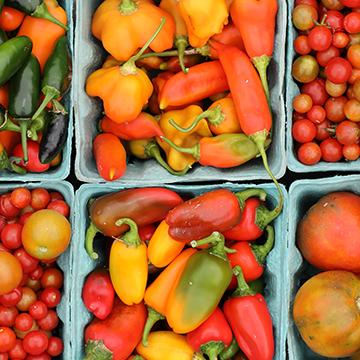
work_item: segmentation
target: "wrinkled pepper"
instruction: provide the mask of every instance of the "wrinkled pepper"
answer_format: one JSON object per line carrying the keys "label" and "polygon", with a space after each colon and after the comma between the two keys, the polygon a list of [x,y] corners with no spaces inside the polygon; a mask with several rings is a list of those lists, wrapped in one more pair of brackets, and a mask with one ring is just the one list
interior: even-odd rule
{"label": "wrinkled pepper", "polygon": [[208,356],[209,360],[217,360],[222,351],[231,344],[233,335],[230,327],[221,310],[217,307],[210,317],[198,327],[198,328],[187,334],[186,338],[189,345],[196,351],[201,352]]}
{"label": "wrinkled pepper", "polygon": [[238,281],[238,287],[231,298],[226,301],[224,305],[224,313],[233,331],[235,337],[241,349],[249,359],[256,360],[272,360],[274,356],[274,340],[272,319],[265,300],[263,296],[259,294],[255,294],[246,283],[242,274],[241,267],[235,266],[234,271]]}
{"label": "wrinkled pepper", "polygon": [[159,147],[155,141],[151,139],[145,139],[143,140],[133,140],[128,143],[129,147],[130,153],[136,157],[136,158],[145,160],[146,159],[153,159],[171,174],[175,176],[184,176],[191,167],[192,166],[187,166],[181,171],[176,171],[170,167],[161,155]]}
{"label": "wrinkled pepper", "polygon": [[85,328],[85,356],[84,360],[97,360],[101,359],[126,360],[131,354],[141,339],[142,334],[146,319],[146,309],[143,303],[131,306],[127,306],[116,299],[112,313],[104,320],[95,319]]}
{"label": "wrinkled pepper", "polygon": [[146,0],[105,0],[100,5],[95,12],[92,21],[92,33],[97,39],[101,40],[104,48],[116,59],[122,61],[127,61],[140,48],[144,46],[157,28],[162,18],[166,20],[164,28],[159,31],[159,35],[151,42],[150,48],[156,52],[161,52],[172,47],[175,30],[175,25],[174,20],[171,15],[151,2]]}
{"label": "wrinkled pepper", "polygon": [[[191,105],[181,110],[174,110],[163,113],[159,122],[160,126],[166,137],[172,140],[177,146],[191,146],[197,143],[201,138],[211,136],[211,132],[205,119],[199,122],[197,126],[189,133],[182,133],[178,131],[171,125],[170,120],[173,119],[178,124],[185,127],[192,123],[202,112],[201,106]],[[191,155],[181,153],[174,149],[165,142],[158,139],[158,144],[164,151],[167,157],[167,161],[171,168],[177,171],[182,171],[196,162],[196,159]]]}
{"label": "wrinkled pepper", "polygon": [[169,226],[164,219],[159,225],[151,238],[149,242],[148,249],[148,256],[151,263],[155,266],[159,268],[166,267],[170,263],[180,254],[186,244],[175,240],[169,234]]}
{"label": "wrinkled pepper", "polygon": [[[36,57],[40,64],[41,70],[43,70],[46,63],[52,53],[59,38],[65,35],[65,29],[47,20],[39,18],[35,18],[30,16],[26,16],[21,26],[17,35],[20,36],[28,36],[31,40],[33,44],[32,52]],[[45,0],[43,1],[51,15],[65,25],[67,24],[67,15],[65,10],[60,6],[58,4],[56,0]]]}
{"label": "wrinkled pepper", "polygon": [[179,0],[179,7],[183,18],[187,27],[189,37],[189,41],[192,47],[201,47],[206,44],[210,37],[221,32],[223,28],[228,22],[228,17],[229,15],[227,6],[225,0],[210,0],[203,2],[196,0]]}
{"label": "wrinkled pepper", "polygon": [[146,347],[149,333],[156,322],[165,318],[166,308],[168,298],[173,287],[177,280],[181,275],[190,257],[195,254],[197,250],[190,248],[188,248],[175,258],[160,274],[146,290],[144,300],[148,308],[148,316],[143,335],[142,342]]}
{"label": "wrinkled pepper", "polygon": [[86,250],[91,258],[97,259],[98,255],[93,251],[93,241],[97,232],[100,232],[106,236],[113,237],[117,237],[126,231],[129,227],[125,225],[120,227],[116,225],[116,221],[125,217],[131,218],[139,226],[147,225],[163,220],[171,209],[183,202],[180,196],[173,191],[162,188],[143,188],[123,190],[118,192],[105,195],[98,198],[91,204],[89,210],[91,222],[86,235]]}
{"label": "wrinkled pepper", "polygon": [[109,270],[112,283],[117,294],[121,301],[128,305],[139,304],[144,298],[148,275],[148,270],[147,247],[141,240],[138,233],[138,228],[135,222],[128,218],[123,218],[116,221],[116,226],[128,225],[131,229],[120,237],[120,239],[115,239],[111,248],[109,262]]}
{"label": "wrinkled pepper", "polygon": [[192,66],[186,75],[184,72],[179,72],[168,79],[159,94],[159,105],[162,110],[170,106],[185,106],[204,99],[215,94],[225,91],[229,89],[225,73],[219,61],[211,61]]}
{"label": "wrinkled pepper", "polygon": [[218,232],[214,232],[207,238],[198,241],[194,241],[190,244],[194,247],[209,244],[213,245],[208,249],[199,251],[190,257],[182,273],[175,283],[170,293],[166,307],[166,318],[169,325],[174,332],[182,334],[190,332],[194,330],[208,319],[218,305],[231,281],[232,273],[231,268],[226,255],[226,251],[231,251],[225,248],[225,241],[223,236]]}
{"label": "wrinkled pepper", "polygon": [[83,287],[82,294],[82,298],[85,305],[88,310],[97,318],[101,320],[105,319],[109,316],[113,309],[115,296],[115,292],[108,272],[104,270],[99,269],[92,272],[86,279]]}
{"label": "wrinkled pepper", "polygon": [[170,331],[157,331],[149,334],[148,342],[148,346],[144,346],[141,342],[136,348],[136,351],[147,360],[204,360],[204,358],[199,354],[194,353],[194,351],[187,342],[185,336],[179,335],[174,333]]}
{"label": "wrinkled pepper", "polygon": [[233,21],[241,34],[247,54],[249,55],[258,71],[267,97],[269,100],[269,91],[267,77],[267,68],[270,62],[273,52],[275,40],[275,35],[276,17],[278,9],[278,5],[277,0],[234,0],[231,6],[231,16]]}
{"label": "wrinkled pepper", "polygon": [[163,133],[158,123],[154,117],[148,113],[142,112],[137,118],[129,122],[119,124],[113,121],[106,116],[100,121],[100,130],[107,133],[111,133],[120,138],[124,140],[136,140],[147,139],[152,138],[156,136],[162,136]]}

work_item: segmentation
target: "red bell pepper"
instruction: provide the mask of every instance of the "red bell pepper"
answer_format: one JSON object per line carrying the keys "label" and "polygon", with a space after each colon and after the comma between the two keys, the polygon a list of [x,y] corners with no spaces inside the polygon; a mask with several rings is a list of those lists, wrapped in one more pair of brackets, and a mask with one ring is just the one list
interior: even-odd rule
{"label": "red bell pepper", "polygon": [[222,351],[232,343],[232,331],[222,311],[217,307],[210,317],[196,329],[187,334],[187,342],[196,352],[200,352],[200,351],[208,356],[209,360],[216,360]]}
{"label": "red bell pepper", "polygon": [[231,298],[226,301],[224,305],[224,314],[230,325],[240,348],[250,360],[272,360],[274,356],[274,340],[272,319],[265,300],[262,295],[254,293],[245,281],[240,267],[236,266],[233,271],[237,277],[238,283],[238,287]]}
{"label": "red bell pepper", "polygon": [[[236,266],[240,266],[241,268],[246,282],[251,282],[261,277],[264,271],[264,263],[267,256],[272,249],[274,244],[274,230],[272,226],[266,226],[267,238],[266,242],[262,245],[251,244],[248,242],[238,242],[229,248],[237,251],[235,253],[227,254],[228,257],[233,268]],[[229,287],[236,286],[236,279],[234,276]]]}
{"label": "red bell pepper", "polygon": [[87,309],[96,317],[101,320],[104,320],[111,313],[114,304],[115,292],[109,276],[108,272],[104,270],[94,270],[87,278],[83,287],[82,294],[83,301]]}

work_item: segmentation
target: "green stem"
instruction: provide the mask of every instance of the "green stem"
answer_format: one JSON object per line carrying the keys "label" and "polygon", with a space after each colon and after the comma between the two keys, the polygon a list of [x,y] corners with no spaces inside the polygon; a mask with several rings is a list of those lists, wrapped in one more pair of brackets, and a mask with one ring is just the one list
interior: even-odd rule
{"label": "green stem", "polygon": [[9,171],[14,172],[18,174],[22,175],[26,174],[26,170],[23,168],[17,165],[18,164],[21,162],[21,159],[16,157],[11,157],[9,160],[8,169]]}
{"label": "green stem", "polygon": [[173,148],[179,152],[184,153],[190,154],[191,155],[197,160],[201,159],[200,158],[200,145],[198,144],[194,145],[193,147],[187,148],[182,147],[178,146],[169,139],[163,136],[159,137]]}
{"label": "green stem", "polygon": [[43,3],[36,8],[36,10],[30,15],[33,17],[45,19],[61,27],[66,31],[68,31],[68,27],[62,23],[62,22],[57,19],[49,12],[45,2],[43,2]]}
{"label": "green stem", "polygon": [[30,119],[18,119],[19,124],[21,132],[21,141],[23,152],[23,158],[25,165],[28,161],[28,157],[27,140],[27,132],[28,126]]}
{"label": "green stem", "polygon": [[136,2],[133,0],[122,0],[119,6],[119,9],[122,15],[130,15],[136,11],[138,7],[137,6]]}
{"label": "green stem", "polygon": [[221,341],[211,341],[201,346],[200,349],[202,352],[203,353],[208,356],[209,360],[217,360],[219,355],[221,354],[225,347],[224,343]]}
{"label": "green stem", "polygon": [[148,315],[146,323],[144,329],[142,339],[142,343],[146,348],[148,345],[148,337],[153,327],[157,322],[165,319],[165,317],[152,308],[147,306],[148,310]]}
{"label": "green stem", "polygon": [[[142,55],[138,60],[147,58],[152,57],[166,57],[179,56],[179,51],[177,50],[169,50],[171,51],[160,52],[162,53],[150,52]],[[198,55],[199,53],[198,49],[189,49],[184,51],[184,55]],[[164,70],[166,69],[161,69]]]}
{"label": "green stem", "polygon": [[256,217],[255,222],[257,226],[261,229],[263,229],[275,219],[278,215],[276,208],[272,210],[271,211],[264,206],[259,206],[256,211]]}
{"label": "green stem", "polygon": [[233,274],[236,276],[237,280],[238,286],[234,293],[233,292],[233,297],[239,297],[250,296],[255,295],[255,292],[249,287],[244,278],[243,273],[241,267],[237,265],[233,269]]}
{"label": "green stem", "polygon": [[66,115],[68,114],[65,108],[57,99],[53,99],[52,102],[53,109],[52,112],[56,113],[60,113],[64,115]]}
{"label": "green stem", "polygon": [[231,343],[220,355],[220,360],[228,360],[233,358],[237,353],[240,349],[238,344],[235,338],[234,337]]}
{"label": "green stem", "polygon": [[272,58],[266,55],[262,55],[262,56],[252,58],[252,60],[259,74],[265,94],[267,98],[269,105],[270,103],[270,95],[267,76],[267,69],[269,64]]}
{"label": "green stem", "polygon": [[90,222],[90,224],[88,228],[87,229],[85,239],[85,247],[86,251],[91,259],[95,260],[99,258],[98,254],[94,251],[93,245],[94,239],[97,233],[100,232],[92,222]]}
{"label": "green stem", "polygon": [[251,247],[259,264],[263,265],[267,256],[273,248],[275,239],[274,228],[270,225],[266,227],[267,237],[266,242],[262,245],[251,245]]}
{"label": "green stem", "polygon": [[188,73],[189,69],[185,67],[184,61],[185,51],[187,47],[189,44],[186,36],[180,35],[176,37],[175,42],[175,47],[176,47],[178,51],[178,55],[179,63],[181,68],[184,73]]}
{"label": "green stem", "polygon": [[137,247],[141,245],[142,243],[141,239],[138,232],[138,227],[137,225],[132,219],[128,218],[124,218],[117,220],[115,223],[116,226],[128,225],[130,229],[123,235],[122,235],[121,239],[127,246],[132,247]]}
{"label": "green stem", "polygon": [[260,189],[250,188],[252,189],[248,189],[241,192],[235,193],[236,197],[237,197],[240,204],[241,209],[243,210],[245,207],[245,202],[250,198],[254,197],[258,197],[261,201],[265,201],[267,196],[266,190]]}
{"label": "green stem", "polygon": [[6,131],[21,132],[21,128],[17,125],[12,122],[9,117],[7,113],[6,113],[4,118],[4,122],[0,125],[0,131]]}
{"label": "green stem", "polygon": [[111,360],[113,359],[113,355],[111,351],[107,348],[102,340],[90,340],[86,343],[85,348],[85,356],[84,360]]}
{"label": "green stem", "polygon": [[39,107],[35,113],[32,117],[32,120],[36,119],[42,112],[45,109],[49,102],[56,98],[60,96],[60,92],[56,89],[52,87],[46,87],[46,90],[45,88],[41,91],[43,92],[45,96],[42,102]]}

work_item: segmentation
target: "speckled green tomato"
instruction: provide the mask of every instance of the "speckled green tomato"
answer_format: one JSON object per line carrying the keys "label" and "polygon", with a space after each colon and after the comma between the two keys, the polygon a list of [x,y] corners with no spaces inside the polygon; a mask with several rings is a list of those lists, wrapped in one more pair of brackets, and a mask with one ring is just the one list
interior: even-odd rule
{"label": "speckled green tomato", "polygon": [[301,56],[295,60],[294,64],[293,62],[292,73],[293,77],[299,82],[304,83],[308,83],[316,79],[319,73],[319,66],[316,60],[313,56],[309,55],[304,55],[306,56]]}

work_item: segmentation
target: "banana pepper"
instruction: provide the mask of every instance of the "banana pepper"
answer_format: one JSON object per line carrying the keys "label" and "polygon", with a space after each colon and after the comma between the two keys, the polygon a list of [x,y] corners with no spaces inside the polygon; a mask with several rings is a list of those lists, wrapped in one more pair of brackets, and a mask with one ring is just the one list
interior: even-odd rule
{"label": "banana pepper", "polygon": [[[181,133],[171,125],[171,119],[183,127],[186,127],[193,123],[196,118],[203,112],[200,106],[195,105],[191,105],[181,110],[174,110],[163,113],[160,119],[160,127],[164,133],[166,138],[170,138],[173,142],[179,146],[194,146],[201,138],[209,136],[211,137],[212,135],[207,122],[205,119],[201,120],[189,133]],[[187,154],[183,154],[174,149],[165,142],[158,138],[158,143],[165,153],[167,157],[168,164],[176,171],[182,171],[196,162],[196,159],[191,155]]]}

